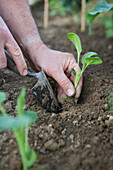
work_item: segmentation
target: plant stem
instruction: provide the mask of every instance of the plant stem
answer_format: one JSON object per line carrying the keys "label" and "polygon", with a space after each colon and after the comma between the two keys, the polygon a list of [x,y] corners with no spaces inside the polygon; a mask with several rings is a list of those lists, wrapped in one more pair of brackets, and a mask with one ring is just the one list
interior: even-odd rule
{"label": "plant stem", "polygon": [[78,70],[77,68],[77,73],[75,81],[74,85],[75,83],[75,89],[76,89],[80,79],[83,73],[87,67],[88,65],[84,66],[83,65],[81,73],[78,74]]}
{"label": "plant stem", "polygon": [[78,83],[78,79],[79,71],[78,73],[79,66],[79,62],[80,54],[78,53],[77,60],[78,64],[77,62],[78,65],[77,66],[77,71],[75,80],[74,84],[76,85],[74,85],[76,90]]}
{"label": "plant stem", "polygon": [[26,126],[25,131],[25,150],[27,153],[28,143],[28,126]]}
{"label": "plant stem", "polygon": [[24,139],[22,135],[20,135],[19,130],[14,130],[14,134],[16,138],[19,148],[19,149],[21,156],[23,165],[23,169],[26,170],[27,170],[26,159],[25,151],[24,140],[23,142]]}

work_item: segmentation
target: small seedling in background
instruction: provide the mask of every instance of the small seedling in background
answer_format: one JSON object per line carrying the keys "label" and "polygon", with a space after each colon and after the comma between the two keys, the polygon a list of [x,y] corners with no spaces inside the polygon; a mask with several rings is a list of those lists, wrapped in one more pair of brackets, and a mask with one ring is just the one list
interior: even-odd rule
{"label": "small seedling in background", "polygon": [[77,62],[78,66],[77,68],[77,72],[75,72],[75,70],[73,68],[71,69],[72,73],[74,76],[74,83],[75,89],[76,89],[80,79],[82,75],[86,68],[90,65],[94,65],[101,64],[102,62],[102,60],[98,57],[91,57],[93,56],[97,56],[98,54],[94,52],[89,52],[83,55],[81,61],[81,62],[83,65],[81,72],[78,72],[78,70],[80,62],[80,55],[82,51],[82,48],[80,39],[78,35],[74,33],[68,33],[67,36],[74,45],[77,51]]}
{"label": "small seedling in background", "polygon": [[[87,13],[86,18],[86,20],[89,26],[89,35],[91,35],[92,29],[92,25],[95,18],[100,14],[104,12],[104,13],[108,13],[109,11],[113,11],[113,3],[107,3],[106,0],[101,1],[97,2],[94,8],[94,11],[92,12]],[[104,16],[104,24],[106,28],[106,33],[107,37],[112,37],[113,35],[113,15],[111,15],[111,20],[110,18],[110,14],[109,16],[109,20],[108,17],[106,21]]]}
{"label": "small seedling in background", "polygon": [[23,88],[17,100],[17,117],[9,116],[2,105],[5,100],[6,100],[6,96],[5,93],[1,92],[0,93],[0,110],[2,113],[2,115],[0,115],[0,130],[7,131],[7,130],[11,130],[13,131],[18,144],[19,149],[23,165],[23,169],[26,170],[33,165],[36,160],[36,153],[33,151],[31,149],[28,143],[28,128],[35,122],[37,118],[37,114],[35,112],[31,111],[24,111],[25,97],[25,92],[26,92],[25,88]]}
{"label": "small seedling in background", "polygon": [[62,102],[64,102],[67,98],[68,97],[64,96],[62,98]]}

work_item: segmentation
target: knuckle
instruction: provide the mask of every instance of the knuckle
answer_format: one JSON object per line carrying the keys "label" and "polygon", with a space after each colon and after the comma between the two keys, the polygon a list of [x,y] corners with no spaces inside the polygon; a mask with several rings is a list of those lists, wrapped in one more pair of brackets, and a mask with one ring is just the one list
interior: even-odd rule
{"label": "knuckle", "polygon": [[12,52],[15,58],[16,56],[16,58],[20,57],[21,53],[21,50],[17,47],[18,48],[13,48]]}
{"label": "knuckle", "polygon": [[66,79],[64,79],[59,82],[59,83],[61,87],[65,88],[66,91],[67,87],[68,89],[69,83]]}

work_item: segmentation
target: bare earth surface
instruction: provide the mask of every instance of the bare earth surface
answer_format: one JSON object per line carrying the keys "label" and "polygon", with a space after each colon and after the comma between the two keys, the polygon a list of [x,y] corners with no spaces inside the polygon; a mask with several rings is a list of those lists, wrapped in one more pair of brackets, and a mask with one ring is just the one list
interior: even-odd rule
{"label": "bare earth surface", "polygon": [[[76,55],[75,49],[66,37],[67,32],[74,32],[78,34],[82,41],[83,50],[82,55],[89,51],[94,51],[98,53],[103,62],[101,65],[89,67],[84,75],[84,80],[83,89],[77,105],[74,104],[74,98],[68,98],[64,103],[62,107],[62,112],[58,114],[52,113],[51,114],[42,109],[29,91],[35,81],[27,77],[23,78],[8,70],[0,70],[0,78],[4,78],[6,82],[2,87],[1,85],[0,90],[5,92],[7,95],[7,101],[3,104],[9,114],[14,115],[16,114],[16,100],[23,86],[27,88],[26,101],[26,108],[37,112],[38,118],[36,123],[29,129],[29,141],[32,149],[36,151],[38,160],[31,169],[45,168],[45,170],[113,170],[113,124],[109,124],[108,116],[110,113],[108,106],[108,97],[113,84],[113,38],[105,39],[104,28],[95,23],[93,26],[93,32],[92,36],[88,36],[88,28],[85,33],[80,33],[80,26],[74,22],[72,17],[61,18],[57,17],[50,21],[48,29],[44,31],[42,24],[42,18],[34,9],[34,16],[38,24],[41,36],[44,42],[51,48],[72,53]],[[0,132],[0,170],[21,170],[22,168],[21,161],[16,141],[12,132]]]}

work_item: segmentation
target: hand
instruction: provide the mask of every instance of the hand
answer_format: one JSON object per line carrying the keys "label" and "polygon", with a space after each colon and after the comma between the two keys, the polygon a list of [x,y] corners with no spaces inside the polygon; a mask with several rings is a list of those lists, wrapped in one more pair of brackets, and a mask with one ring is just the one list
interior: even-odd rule
{"label": "hand", "polygon": [[[59,86],[58,89],[58,100],[61,101],[62,96],[67,95],[69,96],[74,95],[75,91],[73,84],[74,79],[72,74],[71,72],[71,68],[73,68],[77,71],[77,65],[75,60],[72,54],[59,52],[60,51],[55,51],[50,49],[45,45],[43,43],[40,39],[40,35],[39,35],[37,27],[31,14],[30,9],[28,5],[26,0],[11,0],[9,4],[6,0],[2,3],[3,0],[0,0],[0,16],[2,16],[5,20],[6,21],[8,26],[13,33],[14,37],[15,36],[16,40],[21,47],[23,49],[24,53],[32,65],[33,66],[34,64],[37,69],[41,68],[50,76],[54,78],[57,82]],[[26,67],[24,63],[23,57],[16,43],[9,32],[8,30],[7,32],[8,38],[5,38],[5,42],[2,43],[4,49],[6,46],[6,48],[11,55],[12,55],[14,60],[17,65],[18,69],[22,75],[22,72]],[[76,97],[79,98],[82,87],[82,76],[76,90]],[[0,53],[0,57],[2,56],[2,60],[5,60],[4,63],[6,63],[6,57],[5,59],[4,52],[2,49],[2,55]],[[7,43],[8,41],[7,46],[6,45],[6,41]],[[1,32],[0,35],[1,37]],[[14,53],[17,52],[16,54]],[[0,62],[1,64],[1,59]],[[80,67],[79,70],[80,72]]]}
{"label": "hand", "polygon": [[27,66],[24,59],[23,55],[18,45],[14,39],[8,28],[2,18],[0,16],[0,69],[6,68],[7,66],[7,61],[4,51],[4,49],[6,49],[12,57],[21,75],[23,75],[23,76],[27,74]]}
{"label": "hand", "polygon": [[[72,73],[71,74],[71,69],[74,68],[76,72],[77,68],[77,64],[73,55],[69,53],[64,53],[62,52],[49,49],[47,46],[40,41],[36,42],[36,40],[34,41],[32,41],[27,44],[27,53],[37,69],[42,68],[47,74],[55,79],[58,84],[58,99],[60,103],[61,101],[63,96],[73,96],[75,93],[74,84],[73,86],[74,78],[74,77]],[[82,86],[82,76],[81,78],[78,85],[78,86],[76,90],[76,98],[79,98],[81,92]],[[81,71],[80,68],[78,69],[79,73]],[[32,51],[31,49],[32,46]]]}

